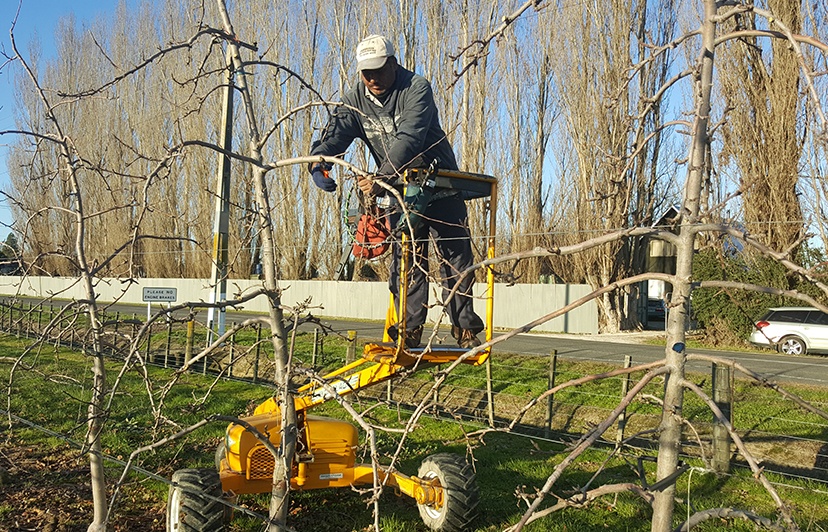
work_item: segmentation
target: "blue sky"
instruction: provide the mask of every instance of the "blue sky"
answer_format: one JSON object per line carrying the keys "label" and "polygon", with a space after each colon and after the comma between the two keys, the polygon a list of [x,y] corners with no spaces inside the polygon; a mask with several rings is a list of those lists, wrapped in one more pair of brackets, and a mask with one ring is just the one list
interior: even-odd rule
{"label": "blue sky", "polygon": [[[62,17],[74,13],[78,25],[82,27],[85,21],[90,21],[100,14],[108,15],[113,13],[120,0],[0,0],[0,49],[11,55],[9,31],[19,7],[19,13],[15,29],[15,40],[22,55],[28,56],[29,43],[36,34],[40,42],[45,55],[52,57],[55,53],[53,34],[58,20]],[[14,115],[13,78],[7,65],[0,73],[0,131],[14,128]],[[6,146],[12,138],[3,135],[0,139],[0,188],[7,189],[8,172],[6,165]],[[8,226],[11,222],[11,214],[8,206],[0,197],[0,240],[4,240],[9,232]]]}

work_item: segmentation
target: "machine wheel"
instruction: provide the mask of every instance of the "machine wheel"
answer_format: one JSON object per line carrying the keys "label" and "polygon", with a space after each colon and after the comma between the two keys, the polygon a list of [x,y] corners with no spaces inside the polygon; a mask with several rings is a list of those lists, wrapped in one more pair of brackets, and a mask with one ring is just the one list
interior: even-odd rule
{"label": "machine wheel", "polygon": [[167,532],[214,532],[226,530],[231,517],[231,508],[218,501],[206,498],[200,495],[205,494],[215,497],[223,497],[222,489],[218,472],[212,469],[183,469],[175,472],[172,477],[172,481],[177,485],[170,487],[167,505]]}
{"label": "machine wheel", "polygon": [[439,508],[430,505],[418,504],[419,513],[425,525],[437,532],[458,532],[466,530],[477,515],[477,508],[479,501],[479,494],[476,482],[476,475],[471,465],[462,456],[446,453],[428,456],[420,466],[418,472],[418,477],[425,480],[437,478],[444,492],[444,504]]}
{"label": "machine wheel", "polygon": [[779,351],[784,354],[795,355],[801,355],[806,354],[807,348],[803,340],[795,336],[785,336],[780,342],[778,346]]}

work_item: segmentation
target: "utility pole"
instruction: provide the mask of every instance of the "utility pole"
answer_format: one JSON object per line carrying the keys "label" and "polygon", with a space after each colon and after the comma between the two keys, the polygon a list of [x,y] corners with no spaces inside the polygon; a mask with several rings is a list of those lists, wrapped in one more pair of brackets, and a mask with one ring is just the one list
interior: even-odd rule
{"label": "utility pole", "polygon": [[[227,271],[229,234],[230,185],[231,179],[231,159],[228,154],[232,151],[234,84],[234,69],[228,52],[227,66],[223,96],[222,119],[223,126],[220,132],[219,145],[224,151],[221,155],[217,175],[213,238],[212,269],[209,303],[221,303],[226,301]],[[225,332],[226,311],[224,307],[217,308],[211,307],[208,310],[207,324],[208,328],[207,341],[208,345]]]}

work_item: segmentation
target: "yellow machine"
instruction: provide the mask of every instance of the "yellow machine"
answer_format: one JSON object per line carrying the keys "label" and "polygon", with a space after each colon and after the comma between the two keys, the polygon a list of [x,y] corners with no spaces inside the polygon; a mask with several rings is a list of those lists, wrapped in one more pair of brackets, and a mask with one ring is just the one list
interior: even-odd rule
{"label": "yellow machine", "polygon": [[[426,348],[406,349],[401,335],[396,342],[371,343],[365,346],[362,358],[322,377],[327,386],[311,383],[299,389],[294,399],[299,429],[296,455],[292,466],[291,489],[302,490],[370,485],[375,481],[372,465],[356,463],[358,436],[356,426],[344,421],[309,415],[308,410],[339,395],[345,395],[393,378],[404,371],[454,362],[468,351],[462,348],[433,345]],[[242,419],[244,424],[231,424],[227,429],[224,443],[216,452],[216,469],[183,469],[174,474],[167,507],[167,530],[194,532],[225,530],[231,514],[217,498],[272,491],[274,456],[246,425],[267,436],[275,448],[281,442],[281,410],[276,399],[270,398],[256,408],[253,415]],[[415,500],[424,523],[436,532],[455,532],[467,529],[476,515],[478,496],[473,469],[462,456],[443,453],[427,457],[422,463],[415,477],[380,468],[380,481]],[[496,180],[488,176],[455,171],[441,171],[429,175],[437,188],[460,189],[465,199],[488,198],[489,224],[488,257],[494,257]],[[487,273],[487,305],[485,339],[492,339],[493,271]],[[394,314],[401,316],[400,328],[404,329],[405,290],[401,290],[398,315],[392,304],[385,329],[396,322]],[[481,365],[489,358],[490,350],[486,349],[462,361],[467,364]],[[405,286],[408,266],[404,250],[401,268],[401,286]],[[417,171],[411,171],[405,177],[412,178]],[[403,236],[403,250],[407,247]]]}

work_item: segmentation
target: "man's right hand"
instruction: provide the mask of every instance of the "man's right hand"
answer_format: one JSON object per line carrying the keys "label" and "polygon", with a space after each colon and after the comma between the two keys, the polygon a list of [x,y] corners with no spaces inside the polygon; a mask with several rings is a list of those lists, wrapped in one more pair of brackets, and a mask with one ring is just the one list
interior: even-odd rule
{"label": "man's right hand", "polygon": [[363,193],[367,197],[371,197],[375,196],[381,192],[382,188],[376,181],[377,177],[366,176],[362,175],[357,175],[357,182],[359,187]]}
{"label": "man's right hand", "polygon": [[326,165],[318,164],[312,168],[311,173],[314,184],[325,192],[335,192],[337,185],[333,179],[329,177],[328,169]]}

